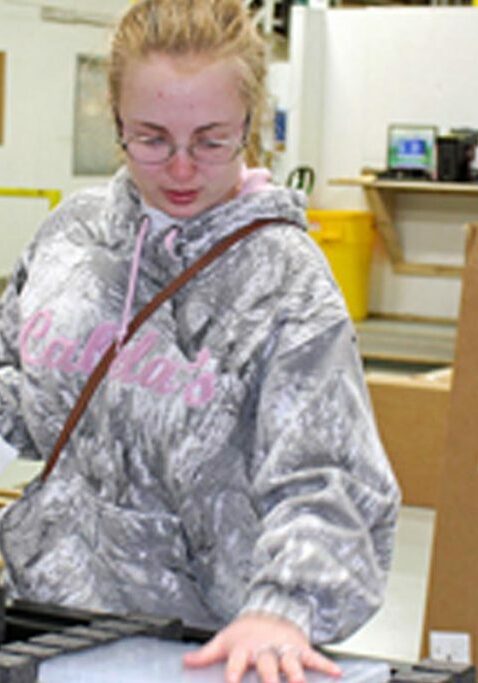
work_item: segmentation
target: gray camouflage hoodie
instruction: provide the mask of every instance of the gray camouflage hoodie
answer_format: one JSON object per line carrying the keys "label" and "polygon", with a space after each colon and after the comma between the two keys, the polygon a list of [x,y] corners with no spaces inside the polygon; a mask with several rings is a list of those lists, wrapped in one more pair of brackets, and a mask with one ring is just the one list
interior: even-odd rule
{"label": "gray camouflage hoodie", "polygon": [[[181,618],[191,624],[217,629],[242,611],[259,610],[290,618],[317,644],[340,640],[358,628],[382,603],[400,494],[378,438],[364,383],[352,325],[320,249],[305,233],[303,194],[281,188],[246,195],[180,223],[143,205],[124,168],[106,186],[76,193],[50,215],[20,260],[0,305],[0,434],[26,457],[47,458],[67,415],[100,354],[117,334],[123,317],[140,309],[156,292],[219,239],[257,218],[274,217],[275,222],[239,243],[160,308],[126,344],[88,406],[45,487],[33,486],[22,505],[23,529],[19,534],[14,503],[2,517],[1,540],[11,594],[30,599],[122,613],[140,611]],[[131,312],[124,307],[140,218],[145,211],[151,220],[143,240]]]}

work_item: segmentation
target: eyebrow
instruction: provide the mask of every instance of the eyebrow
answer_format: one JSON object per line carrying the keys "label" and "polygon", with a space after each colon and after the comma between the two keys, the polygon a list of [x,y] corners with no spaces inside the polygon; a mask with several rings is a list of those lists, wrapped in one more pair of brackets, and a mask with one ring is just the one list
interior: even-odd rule
{"label": "eyebrow", "polygon": [[[200,126],[193,131],[194,136],[195,135],[207,132],[213,129],[220,127],[234,126],[229,122],[216,121],[218,122],[213,122]],[[157,124],[145,121],[137,121],[136,124],[143,126],[152,130],[155,132],[171,135],[170,131],[164,126]]]}

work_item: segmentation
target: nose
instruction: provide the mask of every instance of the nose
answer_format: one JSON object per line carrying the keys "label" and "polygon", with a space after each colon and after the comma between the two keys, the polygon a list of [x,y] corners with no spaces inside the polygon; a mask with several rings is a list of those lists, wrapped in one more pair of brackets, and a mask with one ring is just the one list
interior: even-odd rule
{"label": "nose", "polygon": [[175,153],[168,162],[168,171],[170,175],[179,180],[185,180],[191,178],[196,173],[196,163],[190,154],[188,150],[182,147],[176,149]]}

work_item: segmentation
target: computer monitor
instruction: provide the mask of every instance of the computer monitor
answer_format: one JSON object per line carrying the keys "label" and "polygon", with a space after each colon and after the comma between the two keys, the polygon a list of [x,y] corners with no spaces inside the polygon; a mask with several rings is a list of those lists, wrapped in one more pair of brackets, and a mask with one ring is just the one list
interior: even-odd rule
{"label": "computer monitor", "polygon": [[430,178],[435,175],[436,165],[436,141],[438,130],[436,126],[430,125],[419,125],[391,124],[388,128],[387,162],[388,170],[391,174],[403,175],[413,177],[425,177]]}

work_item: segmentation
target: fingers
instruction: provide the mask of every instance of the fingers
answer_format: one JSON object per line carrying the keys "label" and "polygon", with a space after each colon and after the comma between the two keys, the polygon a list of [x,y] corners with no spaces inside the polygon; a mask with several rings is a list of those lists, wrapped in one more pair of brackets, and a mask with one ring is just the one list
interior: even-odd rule
{"label": "fingers", "polygon": [[259,650],[254,658],[257,672],[262,683],[279,683],[279,661],[275,649],[269,646],[267,646]]}
{"label": "fingers", "polygon": [[307,648],[302,654],[302,661],[305,667],[333,676],[338,677],[342,674],[340,667],[334,662],[317,651],[311,648]]}
{"label": "fingers", "polygon": [[202,667],[217,663],[227,658],[227,652],[225,648],[220,634],[219,634],[199,649],[185,654],[183,658],[184,665],[190,668]]}
{"label": "fingers", "polygon": [[231,652],[227,651],[219,634],[212,640],[197,651],[187,653],[183,659],[185,666],[192,668],[206,666],[226,660],[225,679],[226,683],[240,683],[247,670],[251,665],[255,665],[261,683],[280,683],[280,671],[289,683],[307,683],[304,668],[319,671],[325,674],[337,677],[341,675],[341,670],[334,662],[315,650],[309,647],[300,650],[294,647],[285,647],[279,648],[268,645],[257,648],[253,654],[248,648],[235,647]]}
{"label": "fingers", "polygon": [[232,651],[226,664],[225,677],[226,683],[239,683],[249,667],[250,661],[250,655],[247,649],[241,648],[237,648]]}
{"label": "fingers", "polygon": [[183,656],[184,666],[197,668],[225,662],[225,683],[240,683],[249,667],[255,667],[260,683],[279,683],[281,674],[288,683],[306,683],[306,669],[318,671],[330,676],[340,676],[341,672],[336,663],[311,647],[305,636],[289,624],[275,619],[254,616],[240,618],[221,631],[210,641],[198,650]]}
{"label": "fingers", "polygon": [[254,660],[258,674],[262,683],[279,683],[279,672],[283,674],[288,683],[306,683],[306,677],[305,668],[319,671],[324,674],[336,677],[341,676],[341,670],[334,662],[315,650],[309,647],[301,649],[296,646],[288,644],[276,647],[270,646],[257,650]]}
{"label": "fingers", "polygon": [[287,645],[278,648],[279,662],[280,669],[289,683],[306,683],[307,679],[305,669],[315,670],[327,675],[335,677],[339,677],[342,673],[340,667],[334,662],[312,648],[308,647],[301,650],[297,647],[291,645]]}
{"label": "fingers", "polygon": [[302,665],[300,653],[292,649],[284,652],[280,660],[281,669],[286,678],[289,683],[305,683],[306,679]]}

